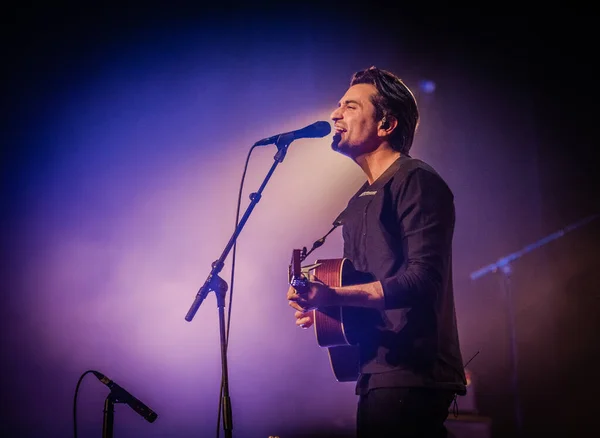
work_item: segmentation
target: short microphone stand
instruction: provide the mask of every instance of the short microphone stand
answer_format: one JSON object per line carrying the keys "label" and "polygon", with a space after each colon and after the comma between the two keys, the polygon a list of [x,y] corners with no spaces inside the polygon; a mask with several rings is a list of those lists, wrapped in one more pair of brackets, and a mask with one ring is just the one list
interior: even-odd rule
{"label": "short microphone stand", "polygon": [[102,438],[113,438],[114,420],[114,405],[119,402],[117,395],[111,391],[105,400],[103,414],[103,425]]}
{"label": "short microphone stand", "polygon": [[503,275],[503,281],[506,307],[509,331],[511,359],[511,381],[514,399],[514,414],[516,430],[516,436],[520,438],[522,431],[522,417],[519,392],[518,387],[518,372],[517,349],[515,319],[515,312],[513,304],[513,298],[511,280],[512,268],[510,263],[529,252],[563,236],[564,234],[592,221],[600,216],[597,214],[585,218],[553,233],[527,246],[516,252],[510,254],[470,274],[472,280],[479,278],[491,272],[494,273],[500,271]]}
{"label": "short microphone stand", "polygon": [[212,263],[212,268],[207,278],[202,286],[198,291],[194,300],[184,319],[188,322],[192,320],[198,309],[210,291],[215,291],[219,313],[222,373],[222,408],[224,433],[226,438],[232,438],[233,425],[231,403],[229,392],[227,356],[227,345],[224,310],[225,304],[225,296],[228,286],[226,282],[218,275],[224,266],[224,262],[232,248],[254,208],[261,198],[263,191],[279,163],[283,161],[290,143],[294,140],[293,134],[285,134],[280,136],[275,143],[278,150],[274,157],[274,162],[257,192],[250,194],[251,201],[219,258]]}

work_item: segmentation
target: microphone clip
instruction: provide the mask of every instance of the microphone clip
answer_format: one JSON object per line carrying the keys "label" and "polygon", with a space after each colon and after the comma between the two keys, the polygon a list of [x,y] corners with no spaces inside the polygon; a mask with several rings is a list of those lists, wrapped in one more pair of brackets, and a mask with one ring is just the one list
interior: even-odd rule
{"label": "microphone clip", "polygon": [[288,148],[291,143],[295,138],[294,133],[286,133],[288,134],[283,134],[279,136],[275,142],[275,144],[278,150],[274,157],[275,160],[281,163],[284,159],[287,152]]}

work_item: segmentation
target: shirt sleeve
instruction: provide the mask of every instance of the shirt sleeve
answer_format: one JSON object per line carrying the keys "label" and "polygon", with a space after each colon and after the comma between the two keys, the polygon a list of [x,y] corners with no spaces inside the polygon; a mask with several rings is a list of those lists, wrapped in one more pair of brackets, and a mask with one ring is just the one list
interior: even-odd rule
{"label": "shirt sleeve", "polygon": [[445,282],[450,280],[449,274],[455,218],[454,198],[451,191],[439,175],[425,169],[417,168],[404,179],[398,189],[396,208],[405,261],[398,274],[381,280],[383,289],[386,309],[412,307],[416,304],[435,301],[444,289]]}

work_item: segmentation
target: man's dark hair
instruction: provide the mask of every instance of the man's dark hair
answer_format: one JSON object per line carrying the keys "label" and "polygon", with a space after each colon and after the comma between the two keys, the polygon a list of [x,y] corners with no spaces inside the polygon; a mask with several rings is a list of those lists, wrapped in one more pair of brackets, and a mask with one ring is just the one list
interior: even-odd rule
{"label": "man's dark hair", "polygon": [[354,73],[350,85],[363,84],[370,84],[376,86],[377,92],[371,99],[376,111],[375,116],[377,120],[391,116],[397,119],[398,125],[389,138],[393,149],[407,155],[413,142],[415,132],[419,122],[419,114],[417,104],[413,94],[400,78],[388,71],[373,66],[367,69]]}

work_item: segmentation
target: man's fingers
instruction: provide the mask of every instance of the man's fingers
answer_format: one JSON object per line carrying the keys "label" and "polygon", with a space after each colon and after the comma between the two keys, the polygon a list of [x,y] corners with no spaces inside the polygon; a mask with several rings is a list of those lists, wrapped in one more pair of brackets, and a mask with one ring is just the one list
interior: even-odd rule
{"label": "man's fingers", "polygon": [[293,299],[297,299],[297,294],[296,290],[292,287],[290,286],[287,293],[287,299],[289,300]]}
{"label": "man's fingers", "polygon": [[296,325],[300,326],[302,328],[309,328],[312,324],[313,323],[312,318],[308,317],[304,317],[296,320]]}
{"label": "man's fingers", "polygon": [[313,314],[312,311],[309,311],[297,310],[294,315],[296,319],[296,325],[306,329],[312,326],[314,322],[313,318]]}
{"label": "man's fingers", "polygon": [[294,301],[289,301],[288,303],[291,307],[295,309],[299,312],[304,313],[304,309],[297,303]]}

